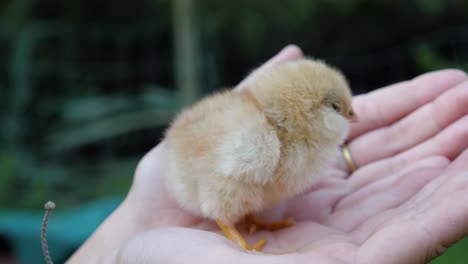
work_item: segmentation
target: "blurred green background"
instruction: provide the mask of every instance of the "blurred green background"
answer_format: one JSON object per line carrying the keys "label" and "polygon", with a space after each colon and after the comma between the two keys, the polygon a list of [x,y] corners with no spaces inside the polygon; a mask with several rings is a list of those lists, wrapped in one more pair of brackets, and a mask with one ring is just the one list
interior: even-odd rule
{"label": "blurred green background", "polygon": [[[59,207],[50,240],[64,248],[55,254],[63,259],[78,246],[128,191],[135,166],[144,153],[157,144],[169,120],[181,107],[218,88],[235,85],[252,69],[290,43],[298,44],[307,55],[321,58],[343,70],[348,77],[355,93],[361,93],[432,70],[451,67],[468,70],[468,1],[444,0],[386,1],[359,0],[349,1],[343,0],[249,1],[131,0],[98,1],[86,0],[1,0],[0,6],[0,232],[7,235],[0,245],[3,253],[14,252],[21,257],[22,263],[40,263],[40,259],[32,261],[40,252],[38,239],[42,205],[48,200],[54,200]],[[468,243],[461,242],[451,249],[436,263],[468,263]],[[80,231],[72,238],[63,237],[61,226],[72,226]]]}

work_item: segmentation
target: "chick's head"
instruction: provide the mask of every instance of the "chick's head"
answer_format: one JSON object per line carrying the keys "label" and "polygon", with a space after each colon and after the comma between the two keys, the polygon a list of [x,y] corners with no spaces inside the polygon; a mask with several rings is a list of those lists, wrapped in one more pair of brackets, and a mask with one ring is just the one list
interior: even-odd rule
{"label": "chick's head", "polygon": [[315,141],[329,141],[334,142],[343,140],[347,133],[349,120],[355,120],[356,116],[352,106],[352,94],[345,78],[341,72],[320,61],[309,59],[303,59],[296,61],[290,62],[275,66],[259,74],[248,88],[258,101],[268,119],[277,130],[283,140],[303,140],[307,143],[315,144]]}

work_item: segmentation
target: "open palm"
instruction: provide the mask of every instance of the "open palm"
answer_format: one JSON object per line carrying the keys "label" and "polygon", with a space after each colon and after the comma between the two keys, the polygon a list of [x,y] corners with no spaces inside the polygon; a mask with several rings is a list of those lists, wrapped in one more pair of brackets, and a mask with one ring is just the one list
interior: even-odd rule
{"label": "open palm", "polygon": [[[286,263],[290,261],[296,263],[424,263],[444,252],[446,248],[465,236],[468,229],[468,150],[468,80],[464,73],[454,70],[446,70],[427,74],[410,81],[397,84],[354,98],[353,104],[360,121],[352,126],[348,141],[350,151],[359,169],[349,176],[343,157],[338,156],[335,164],[321,179],[304,194],[264,213],[265,218],[276,219],[293,217],[297,223],[292,227],[274,232],[260,231],[246,237],[250,243],[266,237],[268,242],[263,251],[282,254],[247,253],[225,238],[211,221],[199,219],[179,209],[166,192],[162,180],[164,173],[161,169],[159,156],[164,155],[164,144],[157,146],[144,157],[138,166],[131,191],[121,207],[128,208],[125,215],[130,215],[131,230],[111,258],[113,262],[130,263]],[[301,51],[294,47],[289,47],[268,62],[263,67],[302,57]],[[240,84],[240,88],[252,78],[253,74]]]}

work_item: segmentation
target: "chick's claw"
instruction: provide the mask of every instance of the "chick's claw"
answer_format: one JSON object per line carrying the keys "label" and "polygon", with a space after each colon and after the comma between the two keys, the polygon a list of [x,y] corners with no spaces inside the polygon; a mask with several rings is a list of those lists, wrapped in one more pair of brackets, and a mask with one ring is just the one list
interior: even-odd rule
{"label": "chick's claw", "polygon": [[250,250],[261,251],[262,251],[262,250],[264,246],[267,242],[265,239],[262,239],[260,240],[252,246],[251,245]]}
{"label": "chick's claw", "polygon": [[250,224],[249,228],[248,232],[249,230],[249,234],[252,234],[256,232],[257,230],[257,226],[254,224]]}
{"label": "chick's claw", "polygon": [[217,224],[226,236],[227,238],[236,243],[243,249],[251,251],[252,250],[257,251],[261,251],[266,243],[267,241],[263,239],[259,241],[252,246],[250,246],[239,232],[234,225],[227,225],[218,219],[215,220]]}
{"label": "chick's claw", "polygon": [[273,222],[269,222],[256,216],[252,214],[248,214],[245,219],[245,223],[249,226],[249,233],[252,234],[261,229],[272,231],[285,228],[292,226],[294,222],[292,218],[288,218],[284,220],[280,221]]}

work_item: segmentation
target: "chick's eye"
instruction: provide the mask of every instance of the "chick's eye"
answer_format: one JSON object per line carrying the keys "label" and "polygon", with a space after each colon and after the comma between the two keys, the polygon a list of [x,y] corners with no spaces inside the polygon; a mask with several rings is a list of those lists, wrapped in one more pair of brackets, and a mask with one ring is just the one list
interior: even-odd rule
{"label": "chick's eye", "polygon": [[334,110],[339,113],[340,111],[341,113],[341,108],[338,104],[334,103],[331,104],[331,105]]}

